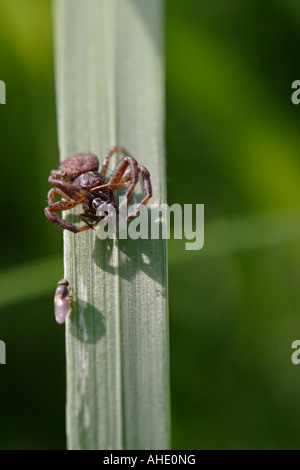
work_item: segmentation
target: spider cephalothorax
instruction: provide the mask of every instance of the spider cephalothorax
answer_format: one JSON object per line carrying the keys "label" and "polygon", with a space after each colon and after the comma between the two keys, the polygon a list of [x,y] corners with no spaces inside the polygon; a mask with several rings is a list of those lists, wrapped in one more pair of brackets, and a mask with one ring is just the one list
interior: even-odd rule
{"label": "spider cephalothorax", "polygon": [[[145,195],[136,210],[126,219],[129,220],[135,216],[141,207],[151,198],[152,194],[150,175],[147,169],[139,164],[133,157],[126,156],[118,163],[109,180],[105,178],[109,162],[113,154],[124,149],[120,147],[115,147],[106,155],[100,173],[98,170],[98,158],[94,154],[85,152],[70,156],[63,161],[58,170],[53,170],[48,178],[48,182],[54,186],[48,193],[48,205],[45,209],[45,214],[51,222],[55,223],[62,229],[66,229],[75,233],[83,231],[94,227],[106,215],[97,215],[97,210],[102,203],[111,204],[116,208],[113,191],[127,184],[129,184],[122,205],[127,206],[132,199],[134,189],[138,181],[138,174],[141,173],[143,181]],[[70,209],[78,205],[81,204],[84,212],[78,215],[87,225],[78,227],[59,217],[56,213],[62,211]],[[64,199],[54,202],[54,196],[55,194]]]}

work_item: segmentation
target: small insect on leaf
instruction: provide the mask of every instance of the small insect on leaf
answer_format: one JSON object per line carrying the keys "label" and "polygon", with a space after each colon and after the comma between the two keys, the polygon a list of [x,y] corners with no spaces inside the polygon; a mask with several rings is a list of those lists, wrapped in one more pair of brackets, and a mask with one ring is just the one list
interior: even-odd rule
{"label": "small insect on leaf", "polygon": [[65,279],[61,279],[58,283],[55,293],[54,300],[54,308],[55,318],[58,324],[64,324],[68,311],[69,307],[70,296],[69,289],[69,282]]}

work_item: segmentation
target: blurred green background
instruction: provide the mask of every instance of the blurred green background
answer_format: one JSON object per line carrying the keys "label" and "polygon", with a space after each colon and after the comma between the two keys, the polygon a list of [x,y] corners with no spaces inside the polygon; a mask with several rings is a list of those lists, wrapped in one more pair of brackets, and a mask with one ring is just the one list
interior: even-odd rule
{"label": "blurred green background", "polygon": [[[169,203],[205,203],[205,245],[201,251],[184,251],[184,241],[171,240],[169,245],[171,375],[172,409],[172,445],[174,449],[299,449],[300,367],[291,363],[291,343],[300,337],[300,135],[299,130],[300,108],[291,103],[291,83],[300,78],[300,4],[292,0],[226,0],[197,1],[166,0],[166,138]],[[0,339],[5,341],[7,349],[7,366],[0,366],[0,406],[1,426],[0,449],[65,449],[65,378],[64,329],[55,323],[53,313],[53,289],[62,275],[62,234],[46,220],[43,212],[49,187],[47,180],[50,169],[57,167],[58,160],[50,0],[2,0],[0,4],[0,77],[7,85],[7,104],[0,106],[1,206]]]}

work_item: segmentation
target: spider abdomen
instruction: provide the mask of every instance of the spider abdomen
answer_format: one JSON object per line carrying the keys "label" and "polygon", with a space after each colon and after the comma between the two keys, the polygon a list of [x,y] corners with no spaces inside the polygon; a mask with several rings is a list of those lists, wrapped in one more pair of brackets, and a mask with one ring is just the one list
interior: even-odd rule
{"label": "spider abdomen", "polygon": [[98,170],[98,160],[97,156],[91,153],[87,152],[83,152],[78,154],[72,155],[66,158],[60,165],[60,170],[64,172],[66,176],[69,180],[73,181],[80,175],[89,172],[93,171]]}

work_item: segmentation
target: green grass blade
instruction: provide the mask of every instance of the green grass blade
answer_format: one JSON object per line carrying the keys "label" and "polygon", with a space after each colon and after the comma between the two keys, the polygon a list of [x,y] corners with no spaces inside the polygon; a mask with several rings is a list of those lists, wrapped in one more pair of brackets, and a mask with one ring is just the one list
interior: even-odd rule
{"label": "green grass blade", "polygon": [[62,261],[60,256],[50,256],[18,265],[10,268],[6,268],[0,271],[0,284],[1,288],[0,301],[0,307],[11,305],[18,302],[22,302],[42,295],[48,294],[55,291],[57,281],[62,276]]}
{"label": "green grass blade", "polygon": [[[108,251],[105,244],[90,231],[79,234],[64,233],[65,276],[69,279],[75,298],[75,306],[66,324],[67,368],[67,425],[68,445],[70,449],[150,449],[169,448],[169,394],[167,292],[167,264],[165,240],[121,240],[110,244],[112,249]],[[165,182],[163,137],[164,123],[162,16],[162,2],[158,0],[87,0],[60,0],[54,2],[55,48],[59,143],[61,160],[72,153],[91,151],[102,157],[114,145],[122,145],[142,164],[150,170],[153,188],[153,203],[165,202]],[[134,203],[140,198],[142,190],[140,186]]]}

